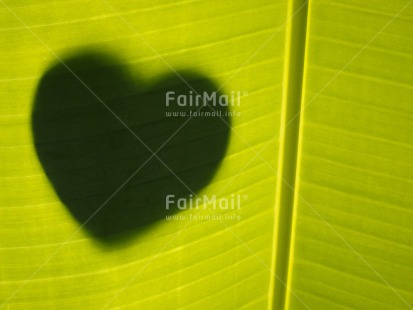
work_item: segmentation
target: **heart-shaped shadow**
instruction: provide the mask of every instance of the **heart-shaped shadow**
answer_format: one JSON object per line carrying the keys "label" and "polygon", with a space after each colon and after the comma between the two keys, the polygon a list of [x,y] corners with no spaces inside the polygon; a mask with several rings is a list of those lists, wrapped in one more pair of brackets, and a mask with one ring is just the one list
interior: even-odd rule
{"label": "heart-shaped shadow", "polygon": [[[189,197],[192,191],[196,193],[209,183],[223,158],[228,144],[230,119],[227,115],[228,108],[227,101],[216,104],[221,95],[212,81],[202,75],[188,72],[179,72],[180,76],[191,86],[192,90],[175,74],[166,75],[149,87],[140,79],[133,78],[129,71],[117,60],[109,56],[91,52],[84,52],[63,60],[64,64],[57,63],[46,72],[39,83],[32,113],[33,136],[37,154],[50,181],[61,200],[74,216],[91,235],[103,241],[114,241],[118,237],[141,231],[170,214],[178,211],[176,207],[166,208],[166,196]],[[216,95],[216,100],[209,97],[208,102],[222,116],[189,116],[196,111],[211,112],[210,106],[202,107],[202,100],[193,100],[191,107],[190,99],[196,99],[193,90],[198,94]],[[153,156],[144,144],[157,154],[162,161]],[[168,115],[169,112],[180,112],[179,116]],[[182,101],[188,99],[185,106]],[[130,130],[140,138],[135,137]]]}

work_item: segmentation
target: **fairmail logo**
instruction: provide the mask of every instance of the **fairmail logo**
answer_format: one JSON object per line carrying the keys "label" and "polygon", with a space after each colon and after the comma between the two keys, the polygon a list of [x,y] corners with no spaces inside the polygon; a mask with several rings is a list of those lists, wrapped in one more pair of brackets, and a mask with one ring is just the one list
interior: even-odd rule
{"label": "fairmail logo", "polygon": [[241,207],[241,201],[246,199],[246,195],[238,195],[232,194],[228,197],[218,199],[216,195],[210,196],[205,195],[199,196],[195,198],[191,195],[187,198],[178,198],[174,195],[166,195],[166,209],[169,210],[172,208],[176,208],[180,210],[199,209],[209,209],[211,208],[215,210],[239,210]]}

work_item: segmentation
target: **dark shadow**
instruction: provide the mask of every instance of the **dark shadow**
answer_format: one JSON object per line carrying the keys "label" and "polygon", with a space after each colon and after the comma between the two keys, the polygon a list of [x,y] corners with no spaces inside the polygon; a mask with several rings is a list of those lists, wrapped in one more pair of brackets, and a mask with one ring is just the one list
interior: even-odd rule
{"label": "dark shadow", "polygon": [[[33,109],[32,118],[34,141],[38,157],[55,191],[77,221],[94,237],[108,243],[117,241],[143,231],[152,224],[178,211],[175,204],[167,211],[165,200],[167,195],[175,195],[175,200],[179,197],[189,197],[192,191],[197,193],[210,182],[225,154],[229,138],[229,127],[228,106],[216,104],[213,108],[221,114],[223,119],[217,116],[199,116],[190,118],[186,116],[166,116],[167,112],[189,113],[198,110],[201,106],[180,106],[172,99],[168,107],[166,103],[166,92],[174,91],[175,97],[182,95],[189,99],[191,90],[174,72],[161,78],[150,87],[140,79],[133,78],[127,69],[115,59],[106,55],[89,52],[84,52],[63,60],[67,67],[58,62],[46,72],[39,83]],[[178,72],[198,94],[217,92],[217,86],[204,76],[190,72]],[[153,152],[159,149],[158,156],[176,175],[172,174],[157,158],[151,157],[152,153],[126,128],[125,123]],[[204,112],[212,112],[209,106],[200,108]],[[92,91],[104,102],[108,108],[94,96]],[[128,183],[117,192],[124,182]],[[213,100],[207,100],[213,106]]]}

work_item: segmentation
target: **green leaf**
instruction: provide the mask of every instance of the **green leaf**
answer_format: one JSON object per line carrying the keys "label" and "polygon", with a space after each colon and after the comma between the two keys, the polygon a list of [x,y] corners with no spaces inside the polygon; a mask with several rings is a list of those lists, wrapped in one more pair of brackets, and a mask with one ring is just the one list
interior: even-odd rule
{"label": "green leaf", "polygon": [[[273,235],[274,204],[276,175],[266,165],[276,168],[278,135],[281,104],[287,1],[265,1],[253,2],[228,1],[212,5],[207,1],[186,2],[142,1],[138,3],[90,1],[32,3],[28,1],[4,2],[1,11],[1,94],[1,160],[1,219],[0,244],[1,276],[0,299],[6,309],[50,308],[69,309],[95,309],[121,307],[136,309],[217,308],[263,308],[268,303]],[[57,195],[36,155],[31,129],[31,112],[40,78],[51,66],[57,63],[56,56],[64,60],[81,49],[101,50],[118,58],[134,76],[138,75],[149,84],[173,70],[196,70],[219,85],[224,93],[241,91],[240,116],[233,117],[231,138],[226,155],[214,179],[200,194],[230,199],[233,194],[242,196],[242,210],[219,211],[221,215],[238,215],[242,220],[225,220],[224,225],[219,220],[159,221],[146,231],[117,246],[103,244],[89,235],[72,216]],[[179,215],[212,215],[218,211],[182,211]],[[102,195],[101,204],[125,181],[119,180],[119,185]]]}
{"label": "green leaf", "polygon": [[[413,304],[412,196],[413,156],[412,55],[413,7],[408,0],[374,1],[312,0],[307,4],[304,0],[213,1],[66,1],[0,0],[0,125],[2,132],[0,139],[0,309],[293,309],[411,309]],[[37,155],[32,130],[32,112],[40,80],[51,67],[84,50],[101,51],[118,59],[133,77],[139,77],[145,85],[151,85],[167,74],[192,70],[209,79],[224,93],[241,92],[241,105],[231,109],[240,113],[231,118],[230,139],[225,156],[211,182],[196,194],[230,200],[235,196],[241,197],[240,210],[213,209],[210,204],[176,213],[185,220],[161,220],[121,241],[108,244],[93,237],[74,217],[60,198]],[[117,187],[102,194],[101,205],[117,191]]]}
{"label": "green leaf", "polygon": [[[311,309],[413,309],[413,231],[412,192],[413,168],[412,163],[413,131],[413,60],[412,55],[413,7],[410,1],[312,1],[309,10],[299,148],[292,234],[292,257],[289,263],[289,287]],[[286,309],[307,309],[292,293],[288,293]]]}

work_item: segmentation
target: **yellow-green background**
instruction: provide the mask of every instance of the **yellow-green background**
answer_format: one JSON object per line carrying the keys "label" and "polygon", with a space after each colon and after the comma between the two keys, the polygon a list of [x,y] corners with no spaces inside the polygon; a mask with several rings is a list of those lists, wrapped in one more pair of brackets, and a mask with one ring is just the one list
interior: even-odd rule
{"label": "yellow-green background", "polygon": [[[285,48],[291,12],[288,1],[46,1],[0,0],[0,301],[6,309],[99,309],[106,308],[139,309],[266,309],[273,297],[272,279],[274,236],[277,220],[275,203],[283,87],[286,71],[294,66],[294,60],[285,56],[292,52]],[[292,234],[292,254],[289,265],[286,309],[409,309],[413,303],[413,208],[413,137],[413,59],[413,8],[408,1],[333,1],[311,0],[309,6],[299,151]],[[239,117],[234,118],[228,152],[214,180],[203,192],[226,197],[235,193],[249,196],[242,204],[240,221],[161,222],[127,245],[108,250],[81,231],[73,235],[79,226],[59,200],[44,173],[35,153],[31,134],[30,115],[37,84],[44,71],[56,61],[54,54],[61,57],[85,47],[113,53],[149,83],[172,68],[196,70],[223,86],[223,91],[239,90],[248,93],[242,99]]]}

